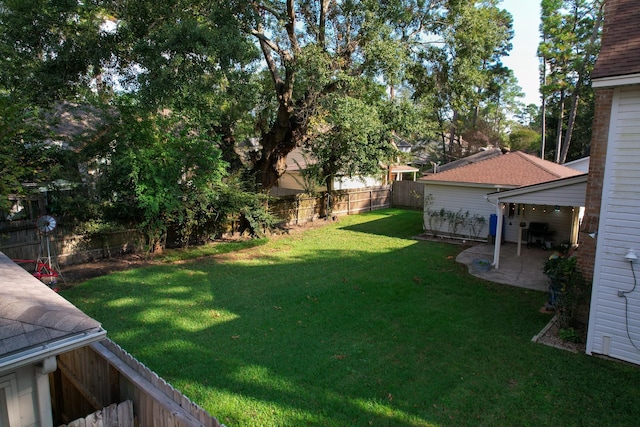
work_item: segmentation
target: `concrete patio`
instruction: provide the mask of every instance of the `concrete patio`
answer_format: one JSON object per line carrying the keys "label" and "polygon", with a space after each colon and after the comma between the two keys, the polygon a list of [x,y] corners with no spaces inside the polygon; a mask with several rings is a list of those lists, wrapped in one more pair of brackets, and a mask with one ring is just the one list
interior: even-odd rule
{"label": "concrete patio", "polygon": [[467,265],[470,273],[477,277],[493,282],[546,292],[548,288],[549,281],[542,271],[543,264],[554,251],[544,250],[538,247],[534,248],[527,248],[525,244],[521,249],[521,255],[517,257],[517,245],[513,243],[502,243],[501,248],[501,255],[498,271],[492,267],[489,271],[479,271],[474,265],[473,260],[486,260],[493,262],[494,245],[490,244],[477,244],[463,251],[457,256],[456,261]]}

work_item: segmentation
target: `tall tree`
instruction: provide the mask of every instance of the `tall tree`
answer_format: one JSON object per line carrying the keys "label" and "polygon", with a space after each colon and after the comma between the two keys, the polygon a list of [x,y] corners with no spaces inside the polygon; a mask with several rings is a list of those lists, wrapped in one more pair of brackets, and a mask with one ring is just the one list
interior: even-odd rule
{"label": "tall tree", "polygon": [[[508,53],[511,48],[510,41],[513,35],[511,15],[498,7],[499,2],[492,0],[484,1],[460,0],[447,2],[447,14],[437,27],[438,41],[429,48],[418,53],[417,60],[418,67],[412,67],[411,83],[416,87],[416,97],[432,104],[443,134],[443,149],[447,146],[446,161],[453,160],[457,136],[465,130],[472,130],[477,124],[481,106],[488,103],[490,97],[499,93],[497,79],[501,77],[500,70],[506,70],[500,63],[500,58]],[[449,141],[448,146],[444,138],[445,133]]]}
{"label": "tall tree", "polygon": [[393,2],[309,0],[254,1],[237,3],[236,8],[238,20],[248,34],[255,38],[261,49],[265,67],[270,76],[271,102],[262,104],[268,107],[258,112],[261,149],[260,156],[253,169],[263,189],[270,188],[284,171],[286,155],[307,140],[310,120],[317,112],[318,102],[330,94],[346,91],[360,79],[383,78],[391,87],[400,81],[402,69],[411,47],[422,45],[426,36],[432,32],[443,10],[444,0],[421,1],[417,0],[402,0]]}
{"label": "tall tree", "polygon": [[86,88],[92,75],[99,74],[103,66],[107,62],[116,43],[112,35],[101,30],[105,17],[105,10],[101,2],[26,0],[8,0],[0,3],[0,43],[2,54],[2,66],[0,70],[0,86],[14,96],[19,96],[23,101],[40,104],[77,94]]}
{"label": "tall tree", "polygon": [[[577,113],[581,96],[590,91],[589,77],[599,50],[600,34],[605,0],[542,0],[541,5],[541,20],[540,31],[543,37],[538,50],[540,57],[544,58],[543,83],[541,90],[550,110],[555,111],[555,117],[552,121],[556,124],[555,137],[555,160],[560,163],[564,163],[570,150],[574,129],[576,125]],[[569,103],[569,111],[567,112],[567,103]]]}
{"label": "tall tree", "polygon": [[241,161],[236,152],[235,129],[256,103],[257,86],[252,77],[254,69],[249,65],[257,59],[258,50],[240,31],[230,10],[224,3],[198,0],[178,0],[170,2],[159,2],[147,0],[122,0],[113,3],[112,14],[116,24],[113,32],[119,41],[116,64],[120,85],[135,93],[140,100],[140,107],[151,111],[166,108],[185,114],[202,125],[202,129],[211,136],[221,136],[216,139],[225,159],[234,170],[241,168]]}

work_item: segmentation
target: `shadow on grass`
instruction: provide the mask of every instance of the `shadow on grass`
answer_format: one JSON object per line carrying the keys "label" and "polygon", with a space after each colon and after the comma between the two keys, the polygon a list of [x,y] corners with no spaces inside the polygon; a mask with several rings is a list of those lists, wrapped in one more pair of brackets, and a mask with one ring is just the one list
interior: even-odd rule
{"label": "shadow on grass", "polygon": [[371,214],[377,216],[385,215],[383,217],[375,220],[359,223],[343,227],[342,229],[362,233],[393,237],[410,237],[423,233],[423,223],[422,212],[413,210],[391,209],[386,209],[382,214],[377,211]]}

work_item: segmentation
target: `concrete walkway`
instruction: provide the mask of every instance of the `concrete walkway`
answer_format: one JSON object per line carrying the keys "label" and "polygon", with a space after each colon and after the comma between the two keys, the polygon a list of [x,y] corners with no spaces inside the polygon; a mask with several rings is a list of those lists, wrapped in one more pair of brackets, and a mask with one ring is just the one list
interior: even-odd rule
{"label": "concrete walkway", "polygon": [[493,282],[546,292],[548,289],[549,281],[542,271],[543,264],[554,251],[546,251],[540,248],[527,248],[523,245],[520,256],[517,256],[517,245],[513,243],[503,243],[501,247],[501,255],[498,271],[492,268],[486,272],[478,271],[473,262],[475,260],[487,260],[491,263],[493,259],[494,246],[490,244],[481,244],[475,245],[464,251],[457,256],[456,261],[468,265],[470,273],[477,277]]}

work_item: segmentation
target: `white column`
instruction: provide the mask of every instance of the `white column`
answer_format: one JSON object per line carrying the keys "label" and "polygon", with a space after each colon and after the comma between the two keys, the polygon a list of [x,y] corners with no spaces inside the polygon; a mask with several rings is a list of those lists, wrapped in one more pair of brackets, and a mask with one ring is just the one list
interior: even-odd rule
{"label": "white column", "polygon": [[499,270],[499,263],[501,244],[502,235],[503,217],[503,204],[498,202],[496,209],[497,218],[496,227],[496,233],[494,251],[494,258],[493,265],[494,269]]}
{"label": "white column", "polygon": [[53,372],[57,369],[57,365],[55,355],[43,360],[42,365],[37,367],[35,371],[36,381],[36,388],[38,407],[38,412],[41,426],[52,426],[53,424],[51,400],[49,380],[49,373]]}

